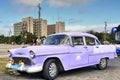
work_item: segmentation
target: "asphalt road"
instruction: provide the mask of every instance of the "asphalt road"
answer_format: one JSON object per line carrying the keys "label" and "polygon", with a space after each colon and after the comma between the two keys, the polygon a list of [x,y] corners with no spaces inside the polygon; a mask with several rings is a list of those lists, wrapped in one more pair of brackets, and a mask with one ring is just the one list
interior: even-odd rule
{"label": "asphalt road", "polygon": [[[108,68],[104,70],[98,70],[96,67],[96,66],[85,67],[83,68],[73,70],[60,73],[58,77],[57,76],[56,80],[120,80],[120,57],[117,58],[113,60],[110,60],[108,66]],[[0,80],[45,80],[41,77],[43,76],[39,74],[32,74],[16,75],[12,75],[1,73],[0,74]]]}

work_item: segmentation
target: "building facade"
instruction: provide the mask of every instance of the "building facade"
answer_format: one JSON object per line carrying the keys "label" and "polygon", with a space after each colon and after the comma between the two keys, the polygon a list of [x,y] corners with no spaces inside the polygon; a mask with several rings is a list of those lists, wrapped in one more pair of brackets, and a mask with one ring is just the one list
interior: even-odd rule
{"label": "building facade", "polygon": [[34,25],[33,27],[33,20],[35,20],[31,17],[26,17],[28,18],[23,18],[22,20],[24,31],[25,29],[28,33],[29,32],[33,34],[34,33],[33,29]]}
{"label": "building facade", "polygon": [[47,20],[40,19],[39,21],[39,19],[35,19],[31,17],[26,17],[28,18],[24,18],[23,17],[22,22],[16,23],[14,25],[14,35],[16,36],[21,35],[21,32],[24,31],[29,32],[36,35],[37,36],[47,36]]}
{"label": "building facade", "polygon": [[23,23],[21,22],[19,23],[15,23],[14,26],[14,35],[16,36],[20,35],[23,30],[22,31],[23,27]]}
{"label": "building facade", "polygon": [[14,25],[14,34],[15,36],[22,35],[22,32],[29,32],[36,35],[37,36],[46,36],[52,34],[63,32],[65,31],[65,23],[63,22],[56,22],[56,24],[48,25],[47,24],[47,20],[39,19],[35,19],[31,17],[26,17],[28,18],[24,18],[23,17],[22,22],[16,23]]}
{"label": "building facade", "polygon": [[34,19],[33,24],[33,34],[35,34],[37,36],[47,36],[47,20],[39,19],[41,20],[37,19]]}
{"label": "building facade", "polygon": [[64,32],[65,32],[65,23],[63,22],[56,22],[56,24],[48,25],[47,28],[47,33],[48,35],[57,33]]}
{"label": "building facade", "polygon": [[55,34],[56,29],[55,24],[51,24],[53,25],[48,25],[47,28],[47,35],[54,34]]}
{"label": "building facade", "polygon": [[65,30],[65,23],[63,22],[56,22],[56,33],[64,32]]}

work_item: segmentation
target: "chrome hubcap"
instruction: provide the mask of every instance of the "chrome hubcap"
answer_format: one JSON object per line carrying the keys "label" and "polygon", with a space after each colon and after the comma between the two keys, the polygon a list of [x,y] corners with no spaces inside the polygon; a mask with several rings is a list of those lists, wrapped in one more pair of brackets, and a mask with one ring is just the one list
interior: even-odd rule
{"label": "chrome hubcap", "polygon": [[49,73],[51,77],[54,77],[57,73],[57,67],[55,63],[51,63],[49,67]]}
{"label": "chrome hubcap", "polygon": [[104,59],[101,60],[101,65],[102,67],[106,67],[106,60]]}

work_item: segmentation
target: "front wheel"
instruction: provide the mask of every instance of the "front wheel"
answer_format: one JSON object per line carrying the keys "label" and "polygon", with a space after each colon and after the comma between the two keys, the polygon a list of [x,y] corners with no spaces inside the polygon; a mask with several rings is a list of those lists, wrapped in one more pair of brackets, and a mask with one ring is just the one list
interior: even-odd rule
{"label": "front wheel", "polygon": [[45,79],[49,80],[53,80],[57,77],[58,73],[58,69],[56,61],[53,59],[49,60],[45,63],[43,70],[43,74]]}
{"label": "front wheel", "polygon": [[108,64],[108,60],[105,58],[103,58],[101,59],[99,64],[97,64],[97,68],[101,70],[106,69]]}

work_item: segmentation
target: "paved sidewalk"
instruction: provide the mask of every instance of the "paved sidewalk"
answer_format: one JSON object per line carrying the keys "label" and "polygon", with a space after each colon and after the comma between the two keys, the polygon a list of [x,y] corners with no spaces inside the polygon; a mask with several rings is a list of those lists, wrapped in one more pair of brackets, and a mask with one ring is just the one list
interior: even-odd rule
{"label": "paved sidewalk", "polygon": [[9,49],[18,48],[24,46],[30,46],[28,45],[14,45],[4,44],[0,44],[0,58],[7,58],[8,56],[7,52],[8,50]]}

